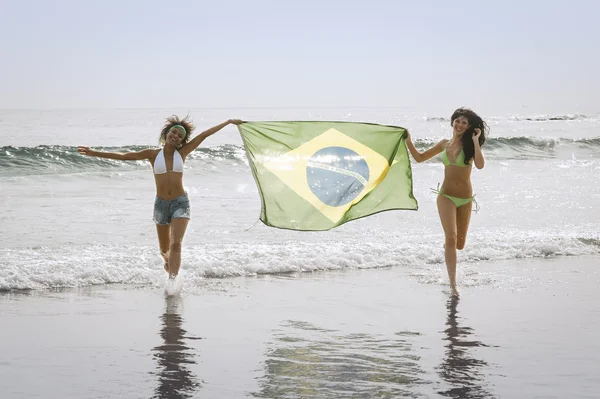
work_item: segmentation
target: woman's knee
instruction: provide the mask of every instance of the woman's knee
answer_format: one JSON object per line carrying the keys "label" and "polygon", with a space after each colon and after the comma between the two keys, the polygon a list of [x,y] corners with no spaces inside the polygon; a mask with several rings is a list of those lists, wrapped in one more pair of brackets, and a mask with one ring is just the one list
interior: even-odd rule
{"label": "woman's knee", "polygon": [[452,232],[450,233],[446,233],[445,236],[445,242],[446,246],[457,247],[457,236],[456,232]]}
{"label": "woman's knee", "polygon": [[182,243],[181,245],[181,240],[173,240],[170,245],[170,250],[171,252],[175,251],[177,252],[181,251]]}

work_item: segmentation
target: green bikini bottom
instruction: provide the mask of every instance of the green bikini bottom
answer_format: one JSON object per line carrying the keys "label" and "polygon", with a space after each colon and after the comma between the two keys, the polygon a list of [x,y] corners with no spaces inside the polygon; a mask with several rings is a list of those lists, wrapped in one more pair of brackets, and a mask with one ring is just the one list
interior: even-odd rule
{"label": "green bikini bottom", "polygon": [[471,202],[474,202],[476,209],[473,211],[477,212],[479,210],[479,206],[474,196],[470,198],[461,198],[452,196],[445,194],[444,195],[443,189],[440,189],[438,183],[438,189],[431,189],[435,194],[441,195],[447,198],[453,202],[456,207],[457,208],[458,208]]}

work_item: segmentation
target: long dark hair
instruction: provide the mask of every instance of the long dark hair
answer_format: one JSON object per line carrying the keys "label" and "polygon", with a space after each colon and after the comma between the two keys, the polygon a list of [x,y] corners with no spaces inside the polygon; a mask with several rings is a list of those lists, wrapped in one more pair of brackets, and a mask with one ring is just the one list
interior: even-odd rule
{"label": "long dark hair", "polygon": [[454,120],[462,116],[466,117],[470,127],[466,130],[461,139],[465,158],[463,163],[468,164],[474,155],[474,146],[472,138],[475,130],[478,127],[481,131],[478,141],[481,148],[484,144],[486,139],[486,135],[489,134],[489,127],[482,119],[482,118],[469,108],[461,107],[454,111],[451,117],[451,127],[454,121]]}
{"label": "long dark hair", "polygon": [[179,146],[177,148],[179,149],[188,142],[191,135],[195,127],[189,115],[182,119],[175,115],[170,116],[172,117],[167,118],[159,137],[159,143],[164,146],[166,142],[166,137],[172,127],[176,125],[180,125],[184,127],[186,131],[186,134]]}

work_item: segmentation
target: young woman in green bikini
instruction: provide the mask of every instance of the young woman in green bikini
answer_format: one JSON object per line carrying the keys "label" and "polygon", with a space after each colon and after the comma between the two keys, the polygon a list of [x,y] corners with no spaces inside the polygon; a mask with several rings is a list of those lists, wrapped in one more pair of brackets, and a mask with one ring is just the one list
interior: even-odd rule
{"label": "young woman in green bikini", "polygon": [[434,191],[438,194],[437,203],[440,219],[445,235],[445,258],[452,296],[459,296],[456,280],[457,249],[460,250],[464,249],[474,199],[470,177],[473,165],[479,169],[484,168],[485,162],[481,149],[485,141],[487,125],[475,112],[466,108],[458,108],[451,117],[451,125],[453,129],[453,134],[450,140],[444,139],[422,153],[415,148],[409,132],[406,142],[407,147],[416,162],[423,162],[441,153],[441,159],[445,169],[444,180],[440,189]]}

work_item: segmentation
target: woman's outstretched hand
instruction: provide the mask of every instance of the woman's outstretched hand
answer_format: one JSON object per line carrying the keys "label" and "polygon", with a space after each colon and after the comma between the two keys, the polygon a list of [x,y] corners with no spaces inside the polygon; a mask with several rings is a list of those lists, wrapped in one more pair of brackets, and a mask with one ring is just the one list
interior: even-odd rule
{"label": "woman's outstretched hand", "polygon": [[88,147],[82,146],[78,146],[77,149],[80,154],[89,156],[93,156],[94,151],[92,150]]}
{"label": "woman's outstretched hand", "polygon": [[231,124],[239,125],[243,123],[243,121],[239,119],[230,119],[227,121]]}

